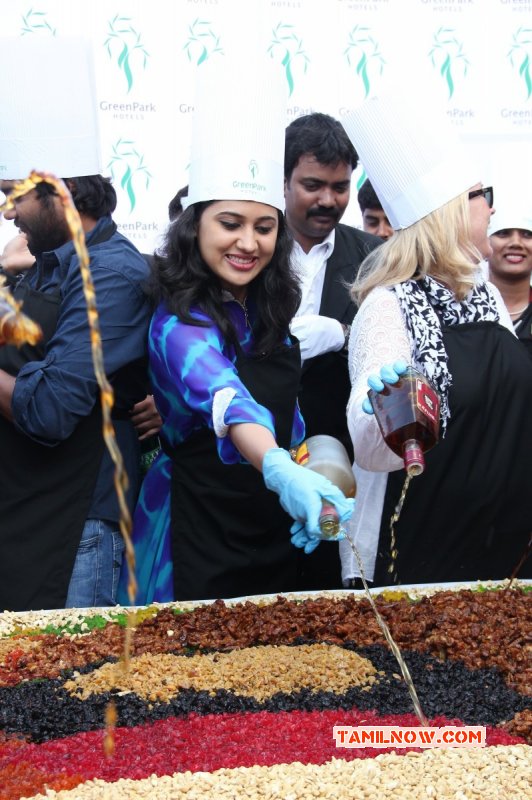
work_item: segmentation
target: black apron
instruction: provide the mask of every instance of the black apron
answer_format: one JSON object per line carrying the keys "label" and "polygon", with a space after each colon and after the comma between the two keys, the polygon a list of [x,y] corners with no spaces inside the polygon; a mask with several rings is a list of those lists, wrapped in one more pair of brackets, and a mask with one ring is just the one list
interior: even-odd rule
{"label": "black apron", "polygon": [[[265,488],[262,476],[253,466],[246,464],[226,465],[220,459],[217,451],[215,434],[207,427],[167,453],[172,459],[171,508],[172,549],[175,600],[222,598],[294,590],[299,589],[299,573],[300,553],[291,545],[289,529],[293,521],[281,508],[277,494]],[[236,364],[240,378],[256,401],[270,410],[275,420],[276,439],[280,447],[289,448],[301,368],[299,344],[280,347],[267,357],[258,358],[246,357],[238,346]]]}
{"label": "black apron", "polygon": [[531,302],[519,320],[514,326],[515,331],[519,339],[525,346],[530,357],[532,358],[532,302]]}
{"label": "black apron", "polygon": [[[39,444],[17,430],[11,422],[0,416],[0,610],[33,610],[64,607],[69,583],[84,524],[90,507],[104,450],[101,408],[97,402],[92,412],[80,422],[69,438],[52,447]],[[18,350],[13,346],[0,347],[0,368],[16,377],[23,364],[43,358],[47,344],[55,332],[61,303],[60,287],[56,292],[44,294],[26,286],[24,281],[13,291],[16,298],[23,301],[23,311],[41,326],[44,339],[35,346],[25,346]],[[91,246],[110,239],[116,229],[114,223],[89,242]]]}
{"label": "black apron", "polygon": [[[497,323],[485,322],[441,327],[453,382],[449,394],[451,415],[446,435],[426,456],[426,471],[411,481],[399,522],[395,526],[398,551],[397,566],[398,579],[403,584],[414,583],[500,579],[508,578],[525,549],[532,527],[532,504],[530,456],[532,449],[532,365],[525,349],[516,337]],[[404,469],[389,474],[383,511],[374,586],[392,583],[387,568],[390,562],[389,522],[400,495],[405,476]],[[521,570],[520,577],[531,577],[530,560]]]}

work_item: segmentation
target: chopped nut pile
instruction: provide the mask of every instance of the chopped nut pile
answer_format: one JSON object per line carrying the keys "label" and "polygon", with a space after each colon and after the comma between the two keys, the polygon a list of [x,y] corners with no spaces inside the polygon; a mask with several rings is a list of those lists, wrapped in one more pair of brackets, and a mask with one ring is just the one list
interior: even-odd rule
{"label": "chopped nut pile", "polygon": [[72,694],[85,700],[89,695],[116,689],[121,692],[132,692],[150,701],[167,701],[181,689],[204,690],[214,695],[216,689],[228,689],[240,695],[255,697],[259,702],[280,692],[291,692],[297,689],[307,688],[313,692],[323,691],[344,692],[351,686],[374,684],[376,671],[371,662],[355,653],[337,646],[317,644],[297,647],[282,646],[265,646],[223,653],[212,653],[190,657],[167,654],[145,654],[131,660],[129,669],[125,670],[122,663],[104,665],[91,673],[83,675],[76,674],[74,679],[66,682],[63,687]]}

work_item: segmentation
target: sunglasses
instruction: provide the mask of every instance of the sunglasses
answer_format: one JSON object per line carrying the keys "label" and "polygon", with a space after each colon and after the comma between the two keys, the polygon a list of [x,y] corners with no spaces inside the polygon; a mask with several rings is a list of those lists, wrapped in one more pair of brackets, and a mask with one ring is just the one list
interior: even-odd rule
{"label": "sunglasses", "polygon": [[491,187],[486,187],[476,190],[469,192],[468,196],[469,200],[473,199],[479,196],[483,196],[488,204],[489,208],[493,208],[494,194],[493,187],[489,186]]}

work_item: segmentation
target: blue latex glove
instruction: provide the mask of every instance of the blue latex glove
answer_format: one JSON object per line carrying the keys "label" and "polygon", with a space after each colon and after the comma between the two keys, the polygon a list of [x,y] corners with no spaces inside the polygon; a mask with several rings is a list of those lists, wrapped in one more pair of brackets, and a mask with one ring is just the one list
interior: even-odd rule
{"label": "blue latex glove", "polygon": [[[295,521],[291,528],[291,541],[297,547],[303,548],[306,553],[312,552],[323,538],[319,525],[319,519],[322,509],[322,499],[327,500],[334,505],[343,524],[349,519],[354,509],[354,499],[345,497],[341,490],[325,477],[310,469],[294,463],[287,450],[279,448],[272,448],[266,452],[263,462],[263,476],[266,486],[278,494],[283,508]],[[345,539],[345,534],[340,532],[333,540]],[[331,536],[326,538],[331,541]]]}
{"label": "blue latex glove", "polygon": [[[380,371],[380,376],[373,374],[368,377],[368,384],[371,389],[378,392],[383,391],[384,387],[384,383],[391,384],[396,384],[401,375],[405,373],[409,366],[403,360],[398,360],[390,365],[384,365]],[[362,404],[363,411],[369,414],[373,414],[374,412],[368,397],[366,397]]]}

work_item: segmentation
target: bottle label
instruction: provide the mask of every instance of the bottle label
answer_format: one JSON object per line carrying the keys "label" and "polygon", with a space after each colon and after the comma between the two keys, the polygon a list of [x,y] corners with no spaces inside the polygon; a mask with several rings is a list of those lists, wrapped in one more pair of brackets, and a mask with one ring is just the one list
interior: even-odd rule
{"label": "bottle label", "polygon": [[416,403],[421,412],[425,414],[434,423],[439,419],[439,398],[437,393],[432,388],[422,381],[416,378]]}
{"label": "bottle label", "polygon": [[309,459],[310,455],[306,442],[303,442],[296,451],[295,456],[295,462],[300,465],[305,466]]}

